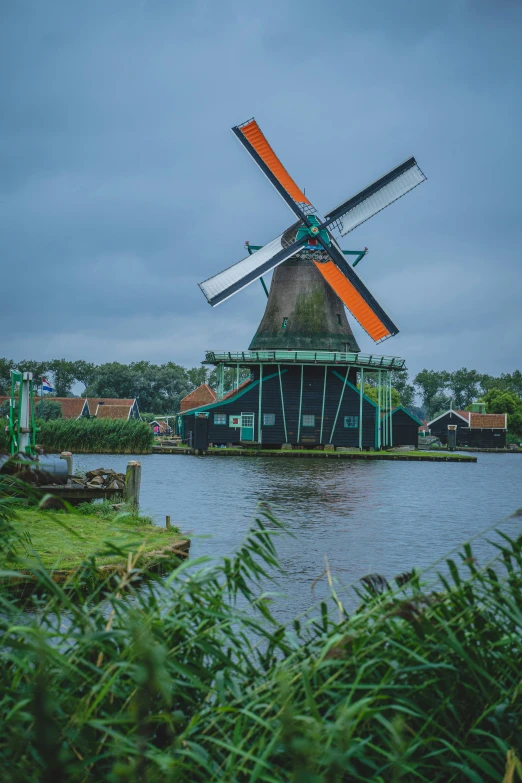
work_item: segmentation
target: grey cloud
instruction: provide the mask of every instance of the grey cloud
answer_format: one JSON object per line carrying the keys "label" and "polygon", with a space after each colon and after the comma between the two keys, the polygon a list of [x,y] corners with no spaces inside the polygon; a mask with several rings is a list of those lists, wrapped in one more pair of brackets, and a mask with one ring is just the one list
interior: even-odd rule
{"label": "grey cloud", "polygon": [[[323,212],[413,152],[428,175],[428,182],[344,239],[344,248],[370,247],[370,254],[359,268],[364,279],[401,326],[401,334],[377,349],[406,357],[413,372],[424,366],[471,366],[489,372],[511,371],[519,362],[522,330],[517,313],[521,278],[519,256],[522,236],[519,201],[521,109],[519,91],[521,10],[519,4],[455,1],[420,3],[409,0],[358,3],[330,0],[318,7],[309,0],[282,3],[136,1],[75,3],[53,0],[47,3],[20,2],[3,8],[0,55],[4,102],[1,163],[2,353],[16,357],[65,355],[98,361],[141,359],[198,363],[206,347],[246,348],[264,309],[263,292],[257,284],[212,311],[196,283],[242,257],[244,239],[264,244],[292,222],[292,215],[232,138],[229,127],[255,114],[287,167]],[[354,325],[363,350],[376,348]],[[20,285],[26,318],[21,317]]]}

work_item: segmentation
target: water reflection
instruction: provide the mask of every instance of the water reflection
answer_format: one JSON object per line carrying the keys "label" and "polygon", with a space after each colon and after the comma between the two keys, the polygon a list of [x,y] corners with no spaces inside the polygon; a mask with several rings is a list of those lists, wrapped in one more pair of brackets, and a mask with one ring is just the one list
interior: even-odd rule
{"label": "water reflection", "polygon": [[[227,555],[240,543],[261,501],[268,504],[296,537],[279,537],[277,546],[285,572],[280,585],[287,598],[276,603],[276,613],[289,618],[306,609],[312,601],[328,593],[323,579],[312,595],[311,584],[324,569],[324,558],[327,554],[332,571],[344,585],[370,572],[378,572],[389,578],[414,566],[426,567],[454,547],[522,506],[522,454],[480,454],[477,464],[386,462],[297,459],[150,455],[138,457],[143,465],[141,505],[163,525],[166,513],[186,532],[194,533],[191,555]],[[77,462],[86,468],[109,466],[122,471],[131,456],[80,455]],[[522,518],[509,523],[510,532],[522,532]],[[488,556],[483,542],[476,549],[480,557]]]}

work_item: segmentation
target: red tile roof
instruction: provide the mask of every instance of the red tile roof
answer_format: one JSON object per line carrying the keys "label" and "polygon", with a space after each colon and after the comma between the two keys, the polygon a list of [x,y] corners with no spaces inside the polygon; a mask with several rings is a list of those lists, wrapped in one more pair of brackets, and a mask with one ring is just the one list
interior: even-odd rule
{"label": "red tile roof", "polygon": [[116,405],[111,405],[105,404],[103,405],[99,405],[96,414],[96,418],[101,419],[121,419],[128,420],[130,413],[130,406],[122,404]]}
{"label": "red tile roof", "polygon": [[471,412],[470,417],[470,428],[483,428],[487,429],[491,428],[506,429],[506,414],[499,414],[495,413],[489,414],[484,414]]}
{"label": "red tile roof", "polygon": [[184,397],[180,402],[180,411],[182,412],[216,402],[216,393],[206,384],[202,384]]}
{"label": "red tile roof", "polygon": [[[55,401],[60,403],[62,410],[62,417],[66,419],[75,419],[79,418],[86,403],[85,398],[70,398],[48,397],[44,396],[44,400]],[[39,401],[36,397],[34,401],[35,405],[35,414],[38,415],[38,407]]]}
{"label": "red tile roof", "polygon": [[88,403],[91,417],[92,416],[96,415],[96,411],[99,404],[116,405],[124,405],[130,408],[134,405],[135,399],[106,398],[99,397],[95,397],[93,398],[87,398]]}

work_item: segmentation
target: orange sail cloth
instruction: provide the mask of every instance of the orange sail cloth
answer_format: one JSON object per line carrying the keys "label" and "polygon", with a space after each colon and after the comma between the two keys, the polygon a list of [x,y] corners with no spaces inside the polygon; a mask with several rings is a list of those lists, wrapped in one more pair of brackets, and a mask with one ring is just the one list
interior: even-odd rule
{"label": "orange sail cloth", "polygon": [[263,134],[257,122],[253,119],[244,125],[238,128],[258,154],[274,176],[296,203],[303,203],[311,205],[310,202],[288,173],[273,150]]}
{"label": "orange sail cloth", "polygon": [[390,332],[352,284],[332,261],[321,263],[314,261],[316,267],[331,287],[340,298],[348,309],[374,341],[378,342],[392,335]]}

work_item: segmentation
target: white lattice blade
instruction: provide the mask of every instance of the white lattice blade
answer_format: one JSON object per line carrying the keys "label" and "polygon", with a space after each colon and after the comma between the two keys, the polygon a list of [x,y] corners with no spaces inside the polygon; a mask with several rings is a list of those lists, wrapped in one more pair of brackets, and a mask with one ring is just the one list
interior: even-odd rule
{"label": "white lattice blade", "polygon": [[360,203],[356,205],[339,218],[340,224],[340,234],[345,235],[407,193],[426,179],[423,173],[418,166],[414,165]]}
{"label": "white lattice blade", "polygon": [[284,252],[281,235],[269,243],[237,263],[199,284],[200,287],[210,304],[215,305],[220,303],[251,283],[299,251],[291,246]]}

